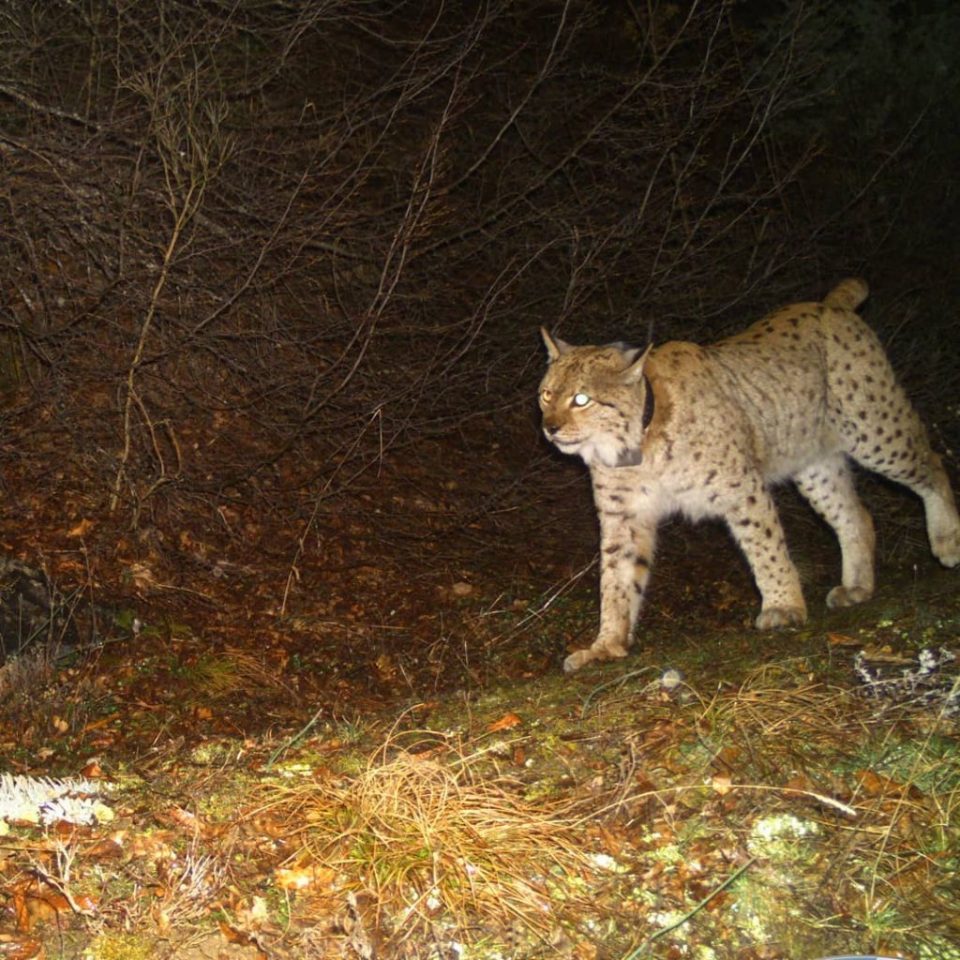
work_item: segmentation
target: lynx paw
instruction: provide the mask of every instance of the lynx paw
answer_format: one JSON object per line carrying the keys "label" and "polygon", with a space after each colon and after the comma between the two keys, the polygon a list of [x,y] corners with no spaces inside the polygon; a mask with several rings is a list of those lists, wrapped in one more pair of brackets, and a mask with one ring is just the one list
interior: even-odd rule
{"label": "lynx paw", "polygon": [[956,529],[944,535],[933,537],[931,543],[933,554],[945,567],[952,568],[960,564],[960,529]]}
{"label": "lynx paw", "polygon": [[792,606],[788,607],[771,607],[763,609],[755,621],[756,628],[762,630],[776,629],[784,627],[802,625],[806,620],[806,609],[801,606]]}
{"label": "lynx paw", "polygon": [[834,609],[848,607],[867,601],[872,595],[873,591],[867,588],[855,586],[854,587],[838,586],[830,590],[825,601],[829,609]]}
{"label": "lynx paw", "polygon": [[627,651],[623,646],[616,644],[599,645],[595,643],[591,647],[576,651],[568,656],[564,662],[563,669],[566,674],[572,674],[589,662],[599,659],[619,659],[627,656]]}

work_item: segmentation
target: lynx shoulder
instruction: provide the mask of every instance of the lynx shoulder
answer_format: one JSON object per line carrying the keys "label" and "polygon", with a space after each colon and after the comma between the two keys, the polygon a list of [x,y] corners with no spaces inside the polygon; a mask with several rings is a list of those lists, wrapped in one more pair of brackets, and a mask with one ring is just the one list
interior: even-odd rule
{"label": "lynx shoulder", "polygon": [[874,333],[855,312],[869,292],[863,280],[847,278],[818,303],[799,303],[776,311],[739,334],[707,346],[675,341],[642,350],[619,345],[572,346],[541,330],[550,360],[539,393],[544,434],[561,452],[582,457],[590,469],[601,538],[601,618],[596,642],[566,658],[565,669],[570,673],[592,660],[625,657],[647,589],[659,520],[677,511],[691,518],[722,517],[748,561],[762,600],[756,627],[766,629],[801,624],[806,618],[805,598],[768,488],[788,478],[835,531],[842,553],[841,582],[826,594],[830,608],[865,602],[874,591],[874,532],[871,518],[855,494],[850,460],[912,489],[923,501],[932,553],[948,568],[960,564],[960,521],[947,475]]}

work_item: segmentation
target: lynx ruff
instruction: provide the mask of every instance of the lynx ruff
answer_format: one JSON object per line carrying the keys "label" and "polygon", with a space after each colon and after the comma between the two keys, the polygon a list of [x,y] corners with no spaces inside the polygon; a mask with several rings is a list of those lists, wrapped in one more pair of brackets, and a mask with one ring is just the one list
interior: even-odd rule
{"label": "lynx ruff", "polygon": [[763,601],[756,628],[771,629],[804,623],[807,612],[797,571],[790,557],[768,486],[789,478],[837,534],[842,554],[842,581],[826,595],[829,608],[843,607],[866,601],[874,591],[874,527],[856,494],[848,458],[914,491],[923,501],[932,553],[948,568],[960,563],[960,520],[947,476],[874,333],[855,312],[869,292],[865,281],[847,278],[820,303],[800,303],[780,309],[739,334],[706,347],[678,341],[640,351],[621,344],[573,347],[541,329],[550,361],[539,394],[544,434],[561,452],[580,456],[590,469],[601,538],[601,618],[595,643],[566,657],[564,669],[571,673],[593,660],[625,657],[650,578],[658,520],[677,511],[691,518],[722,516],[747,560]]}

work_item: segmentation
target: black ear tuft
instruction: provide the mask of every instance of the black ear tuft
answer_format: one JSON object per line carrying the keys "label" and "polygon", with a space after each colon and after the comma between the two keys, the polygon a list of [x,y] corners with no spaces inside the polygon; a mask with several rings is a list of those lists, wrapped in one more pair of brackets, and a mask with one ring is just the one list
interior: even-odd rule
{"label": "black ear tuft", "polygon": [[625,383],[636,383],[641,379],[646,361],[653,347],[652,343],[645,348],[634,348],[626,352],[628,358],[629,366],[620,374]]}
{"label": "black ear tuft", "polygon": [[547,350],[549,361],[553,362],[563,355],[571,350],[571,346],[559,338],[554,338],[545,327],[541,327],[540,332]]}

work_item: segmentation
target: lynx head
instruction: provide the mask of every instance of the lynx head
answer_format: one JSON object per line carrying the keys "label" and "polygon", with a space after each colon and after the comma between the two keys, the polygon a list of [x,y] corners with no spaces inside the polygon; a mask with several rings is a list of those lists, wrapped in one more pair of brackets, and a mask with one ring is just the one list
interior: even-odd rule
{"label": "lynx head", "polygon": [[651,346],[644,350],[620,344],[601,346],[572,346],[550,335],[546,329],[540,328],[549,357],[549,366],[540,386],[539,398],[544,432],[548,440],[564,453],[579,455],[588,465],[599,464],[611,467],[638,465],[641,461],[641,443],[652,414],[652,393],[643,371]]}

